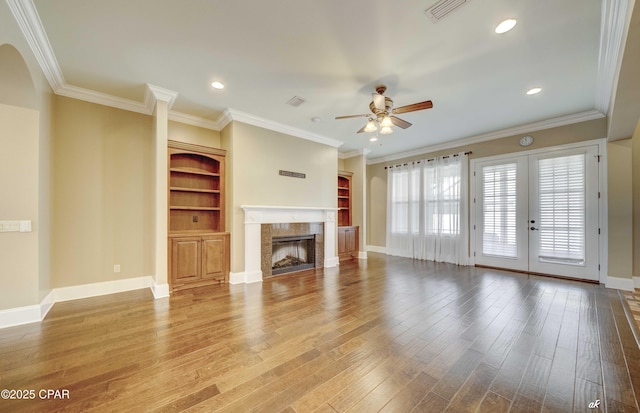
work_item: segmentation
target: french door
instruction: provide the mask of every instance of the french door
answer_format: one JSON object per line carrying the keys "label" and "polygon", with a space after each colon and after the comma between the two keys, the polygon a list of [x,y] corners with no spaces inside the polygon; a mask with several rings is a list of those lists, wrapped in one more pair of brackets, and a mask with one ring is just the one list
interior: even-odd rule
{"label": "french door", "polygon": [[474,162],[475,196],[475,246],[474,256],[476,264],[515,270],[593,280],[599,280],[598,145],[560,150]]}

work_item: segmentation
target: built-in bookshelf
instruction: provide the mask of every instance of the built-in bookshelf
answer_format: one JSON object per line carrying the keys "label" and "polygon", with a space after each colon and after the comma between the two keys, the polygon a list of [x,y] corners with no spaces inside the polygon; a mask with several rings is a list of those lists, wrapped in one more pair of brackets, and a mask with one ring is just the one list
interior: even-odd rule
{"label": "built-in bookshelf", "polygon": [[195,287],[201,285],[228,281],[229,265],[229,234],[225,232],[224,168],[226,150],[170,141],[168,150],[169,156],[168,186],[169,200],[169,230],[170,262],[169,269],[172,290]]}
{"label": "built-in bookshelf", "polygon": [[338,213],[338,226],[350,226],[352,221],[351,198],[351,185],[352,173],[347,171],[338,171],[338,197],[337,201]]}

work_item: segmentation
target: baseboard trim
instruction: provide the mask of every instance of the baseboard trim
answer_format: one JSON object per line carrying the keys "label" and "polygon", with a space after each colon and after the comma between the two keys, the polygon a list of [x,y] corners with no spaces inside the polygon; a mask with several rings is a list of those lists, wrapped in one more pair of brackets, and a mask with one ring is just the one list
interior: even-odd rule
{"label": "baseboard trim", "polygon": [[158,284],[154,281],[153,280],[153,284],[151,287],[151,291],[154,296],[155,299],[165,298],[170,296],[170,291],[169,284],[167,283],[162,284]]}
{"label": "baseboard trim", "polygon": [[634,291],[634,279],[628,278],[624,278],[608,276],[605,284],[607,288],[629,291]]}
{"label": "baseboard trim", "polygon": [[55,303],[55,291],[51,290],[40,303],[40,320],[43,320],[46,316]]}
{"label": "baseboard trim", "polygon": [[155,299],[164,298],[169,296],[169,284],[156,284],[154,278],[150,276],[141,277],[87,284],[67,287],[56,288],[50,291],[39,304],[2,310],[0,310],[0,329],[25,324],[37,322],[41,322],[46,316],[55,303],[79,299],[88,298],[116,293],[141,289],[150,288],[153,294]]}
{"label": "baseboard trim", "polygon": [[371,245],[367,245],[366,247],[366,251],[379,253],[386,254],[387,252],[387,251],[386,247]]}
{"label": "baseboard trim", "polygon": [[335,267],[339,265],[339,257],[333,257],[324,260],[324,268],[330,268]]}
{"label": "baseboard trim", "polygon": [[41,305],[31,305],[29,306],[17,307],[4,310],[0,310],[0,328],[5,328],[41,321]]}
{"label": "baseboard trim", "polygon": [[55,302],[62,302],[66,301],[93,297],[128,291],[139,289],[149,288],[153,289],[154,283],[153,277],[147,276],[145,277],[140,277],[118,280],[95,283],[59,288],[54,289],[55,295]]}
{"label": "baseboard trim", "polygon": [[639,289],[640,289],[640,277],[633,277],[634,284],[634,288]]}
{"label": "baseboard trim", "polygon": [[364,259],[364,260],[368,259],[367,251],[359,251],[358,254],[358,259]]}
{"label": "baseboard trim", "polygon": [[229,284],[246,284],[258,282],[262,282],[263,280],[262,275],[262,271],[252,271],[250,272],[240,272],[236,273],[230,272],[229,275]]}

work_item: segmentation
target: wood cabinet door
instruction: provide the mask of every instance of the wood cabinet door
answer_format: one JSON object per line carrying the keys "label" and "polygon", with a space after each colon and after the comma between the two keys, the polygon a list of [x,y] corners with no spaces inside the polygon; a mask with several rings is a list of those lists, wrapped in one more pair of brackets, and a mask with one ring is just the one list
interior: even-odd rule
{"label": "wood cabinet door", "polygon": [[338,256],[347,252],[347,228],[343,228],[339,227],[338,230]]}
{"label": "wood cabinet door", "polygon": [[195,281],[201,278],[201,237],[186,237],[184,238],[173,238],[171,245],[171,268],[172,280],[179,283]]}
{"label": "wood cabinet door", "polygon": [[224,280],[226,275],[227,237],[224,235],[202,237],[202,279],[220,279]]}
{"label": "wood cabinet door", "polygon": [[349,253],[353,253],[357,251],[357,231],[355,227],[350,227],[346,232],[346,251]]}

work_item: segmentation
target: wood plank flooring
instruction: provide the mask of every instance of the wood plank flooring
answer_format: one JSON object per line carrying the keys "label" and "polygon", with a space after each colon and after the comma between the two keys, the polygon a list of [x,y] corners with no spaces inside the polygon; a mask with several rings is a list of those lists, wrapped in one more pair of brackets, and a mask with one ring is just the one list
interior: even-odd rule
{"label": "wood plank flooring", "polygon": [[[142,290],[56,304],[43,322],[0,330],[0,389],[35,390],[34,400],[0,400],[1,412],[352,412],[637,412],[640,389],[640,351],[626,318],[620,293],[597,285],[477,268],[410,260],[371,253],[368,261],[343,262],[339,269],[312,270],[294,275],[275,277],[258,284],[213,286],[177,292],[171,298],[154,300],[149,290]],[[40,389],[69,390],[69,399],[40,399]]]}

